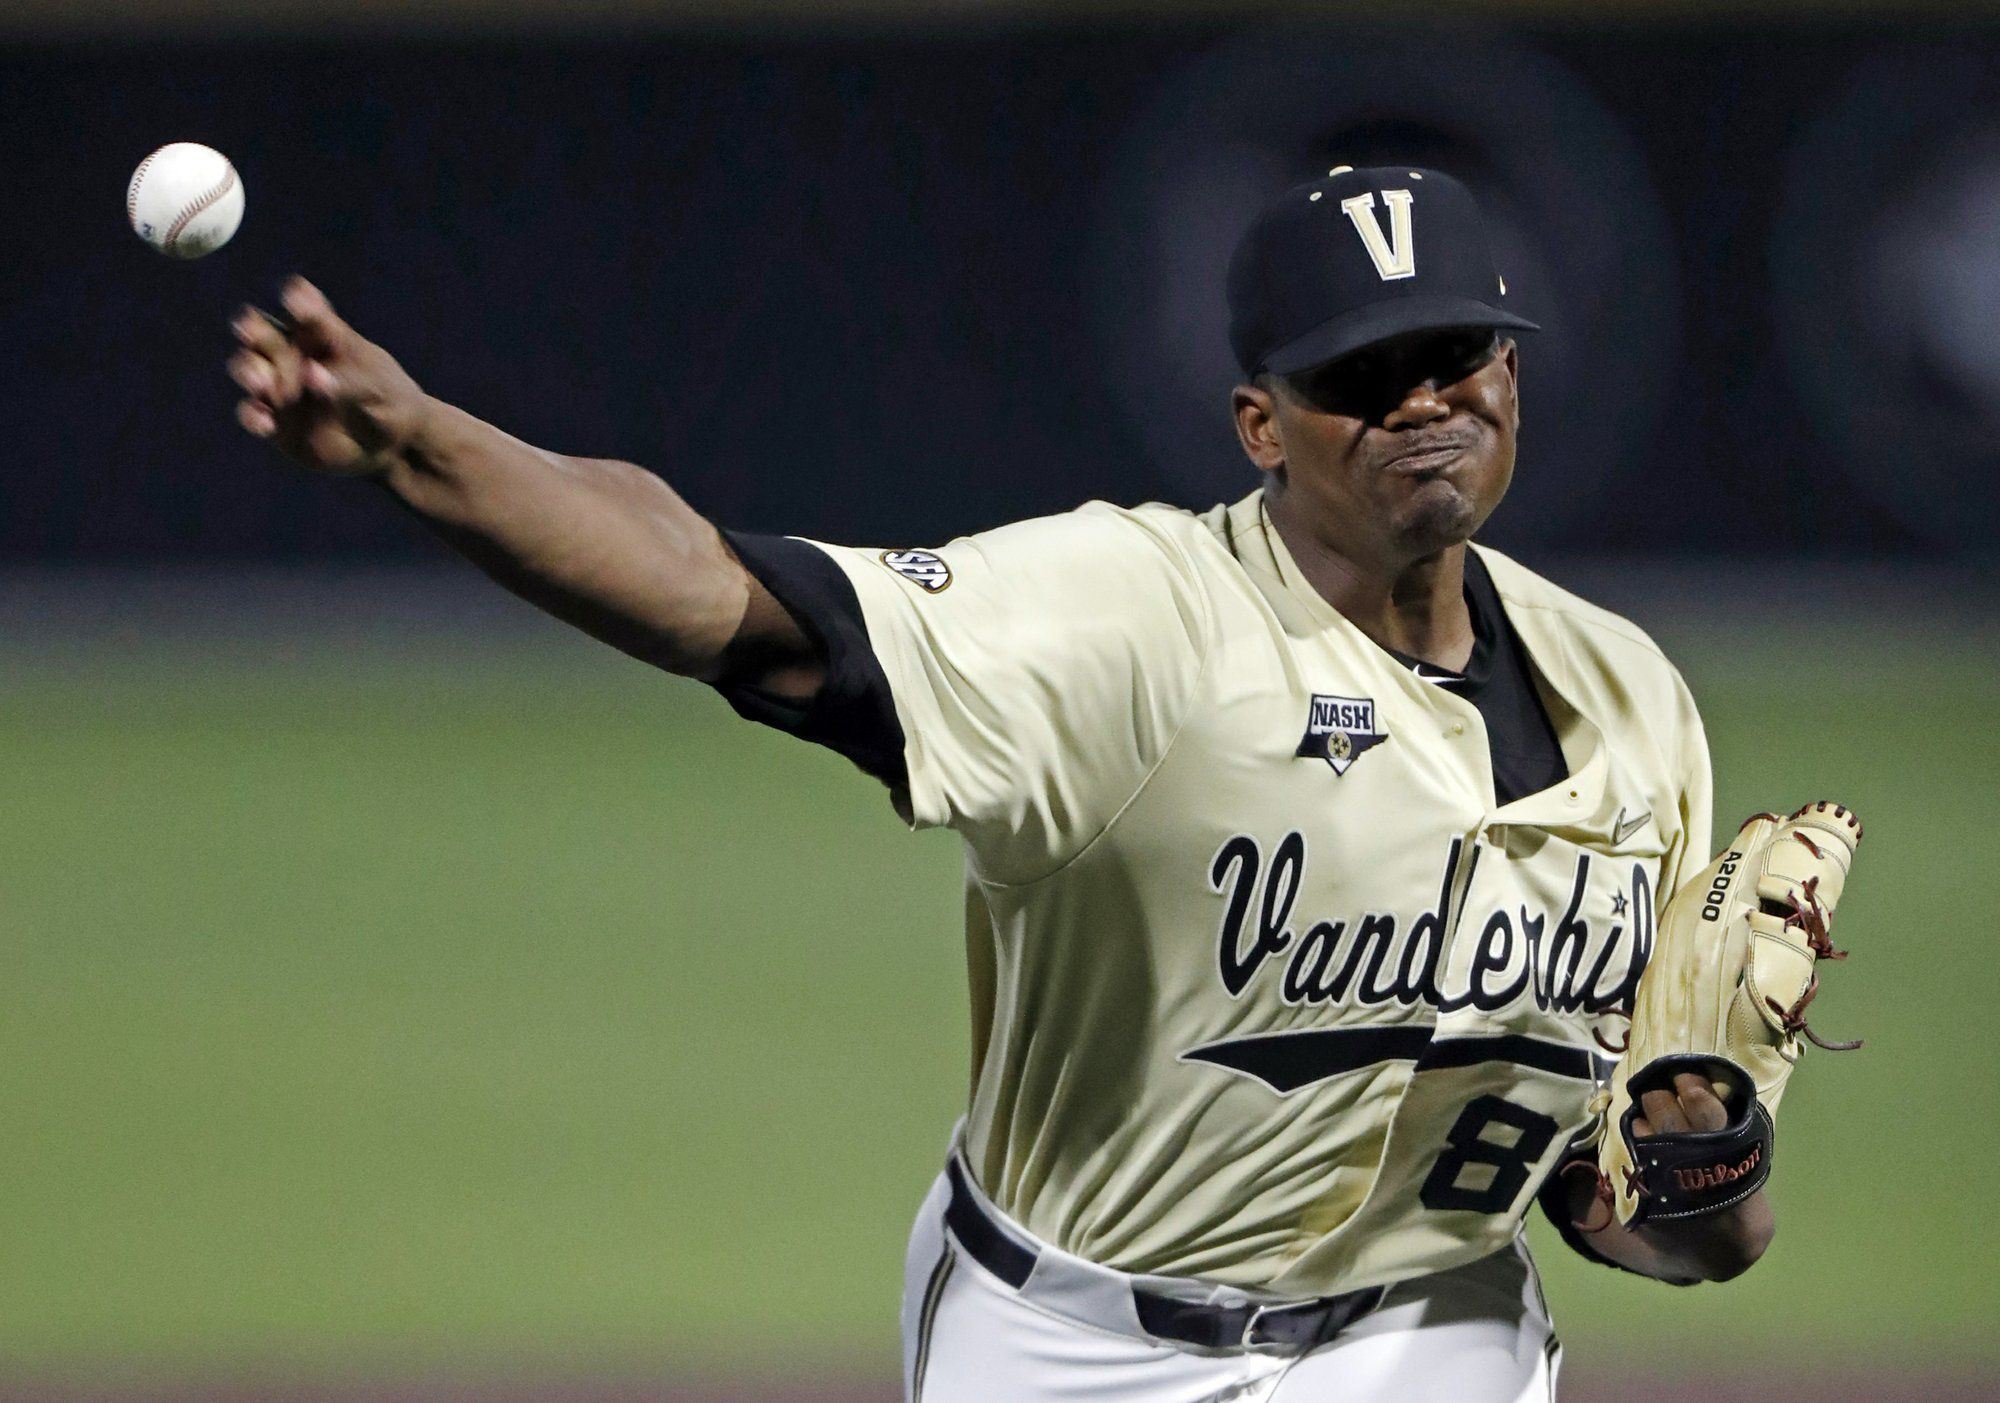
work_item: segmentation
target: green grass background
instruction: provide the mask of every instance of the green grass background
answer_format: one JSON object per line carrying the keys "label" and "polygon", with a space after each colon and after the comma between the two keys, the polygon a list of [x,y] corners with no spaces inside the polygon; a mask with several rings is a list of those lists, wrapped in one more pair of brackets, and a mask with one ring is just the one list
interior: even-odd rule
{"label": "green grass background", "polygon": [[[905,834],[873,785],[835,758],[740,722],[715,698],[577,641],[497,647],[154,645],[7,654],[0,750],[0,1379],[109,1367],[201,1372],[268,1365],[332,1374],[499,1359],[538,1369],[891,1370],[902,1239],[963,1095],[966,1039],[954,840]],[[1993,913],[2000,706],[1991,641],[1858,630],[1838,656],[1779,631],[1755,655],[1681,650],[1709,723],[1719,774],[1718,820],[1827,795],[1857,806],[1869,832],[1841,925],[1854,958],[1831,974],[1817,1010],[1828,1034],[1869,1038],[1865,1053],[1812,1057],[1787,1095],[1775,1187],[1782,1231],[1766,1263],[1737,1283],[1682,1292],[1574,1263],[1546,1231],[1536,1237],[1573,1359],[1722,1362],[1807,1348],[1818,1362],[1984,1369],[1999,1361],[1990,1184],[2000,1145]]]}

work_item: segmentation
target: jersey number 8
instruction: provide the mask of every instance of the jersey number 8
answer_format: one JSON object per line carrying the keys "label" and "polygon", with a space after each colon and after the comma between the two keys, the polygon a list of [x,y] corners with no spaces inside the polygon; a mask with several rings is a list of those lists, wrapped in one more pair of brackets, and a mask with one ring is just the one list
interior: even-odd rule
{"label": "jersey number 8", "polygon": [[[1556,1120],[1489,1094],[1471,1101],[1454,1122],[1446,1138],[1446,1146],[1420,1189],[1420,1201],[1428,1209],[1494,1213],[1509,1211],[1527,1181],[1531,1167],[1547,1150],[1559,1128]],[[1490,1178],[1480,1172],[1479,1166],[1491,1167]],[[1499,1137],[1511,1130],[1515,1133],[1504,1143]]]}

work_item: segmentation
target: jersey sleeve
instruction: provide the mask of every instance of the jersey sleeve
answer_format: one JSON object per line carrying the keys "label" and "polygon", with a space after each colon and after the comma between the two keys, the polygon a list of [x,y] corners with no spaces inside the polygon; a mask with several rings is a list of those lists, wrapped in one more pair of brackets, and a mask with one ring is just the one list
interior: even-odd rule
{"label": "jersey sleeve", "polygon": [[740,711],[845,752],[889,784],[902,814],[917,827],[947,826],[966,836],[984,876],[1004,882],[1031,880],[1061,867],[1107,826],[1163,757],[1192,701],[1209,649],[1210,607],[1188,546],[1151,513],[1093,504],[1076,512],[1014,524],[927,550],[862,549],[788,539],[782,552],[751,538],[731,537],[740,557],[824,648],[830,677],[820,699],[791,713],[732,695]]}

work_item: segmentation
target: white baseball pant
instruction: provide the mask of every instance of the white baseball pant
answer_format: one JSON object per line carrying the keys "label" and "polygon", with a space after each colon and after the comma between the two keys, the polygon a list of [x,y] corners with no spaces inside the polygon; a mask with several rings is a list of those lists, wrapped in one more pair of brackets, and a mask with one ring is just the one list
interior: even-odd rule
{"label": "white baseball pant", "polygon": [[1139,1326],[1130,1300],[1133,1285],[1226,1306],[1252,1302],[1252,1294],[1171,1278],[1129,1276],[1050,1248],[1004,1217],[964,1178],[983,1215],[1036,1257],[1034,1270],[1018,1290],[982,1266],[946,1227],[951,1182],[940,1174],[917,1217],[907,1254],[901,1314],[905,1403],[1447,1403],[1553,1403],[1561,1351],[1524,1241],[1472,1264],[1391,1286],[1379,1306],[1304,1354],[1256,1349],[1200,1349],[1148,1336]]}

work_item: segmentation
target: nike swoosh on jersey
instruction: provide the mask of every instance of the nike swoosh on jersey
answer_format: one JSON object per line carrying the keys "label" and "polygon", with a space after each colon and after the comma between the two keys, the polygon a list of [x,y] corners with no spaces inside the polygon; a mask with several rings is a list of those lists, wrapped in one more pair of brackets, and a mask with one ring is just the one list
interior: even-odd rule
{"label": "nike swoosh on jersey", "polygon": [[1651,819],[1650,810],[1643,812],[1628,822],[1624,817],[1625,810],[1621,807],[1613,829],[1613,846],[1623,843],[1639,831],[1642,826]]}
{"label": "nike swoosh on jersey", "polygon": [[1454,673],[1434,673],[1426,672],[1421,665],[1412,669],[1418,680],[1441,685],[1464,682],[1465,676]]}

